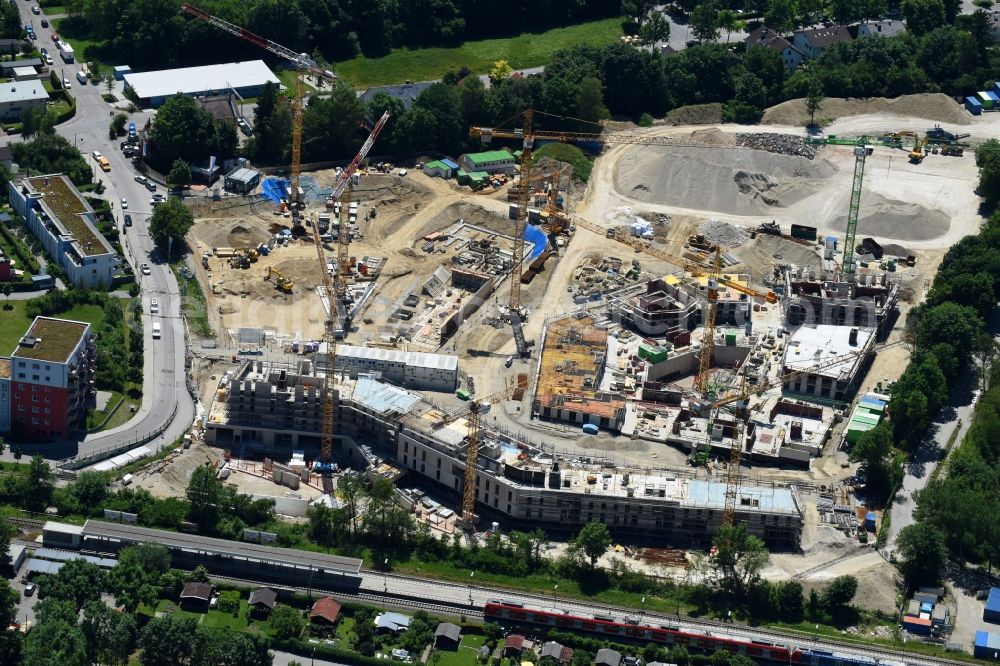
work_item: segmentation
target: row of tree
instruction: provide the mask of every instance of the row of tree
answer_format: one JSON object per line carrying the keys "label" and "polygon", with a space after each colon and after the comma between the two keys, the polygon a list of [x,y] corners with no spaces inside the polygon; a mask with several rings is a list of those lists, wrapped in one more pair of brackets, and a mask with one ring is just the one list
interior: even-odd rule
{"label": "row of tree", "polygon": [[[231,0],[206,0],[198,4],[207,11],[299,52],[310,53],[330,61],[348,59],[362,52],[369,56],[384,54],[394,47],[454,46],[467,39],[518,34],[526,30],[534,32],[558,25],[569,25],[593,19],[617,16],[619,3],[602,0],[575,0],[569,3],[558,0],[514,0],[498,12],[495,6],[470,0],[279,0],[253,0],[244,3]],[[218,61],[216,53],[225,52],[231,61],[263,57],[259,48],[179,11],[181,0],[70,0],[69,10],[77,14],[72,30],[106,43],[105,50],[136,67],[151,68],[208,64]]]}

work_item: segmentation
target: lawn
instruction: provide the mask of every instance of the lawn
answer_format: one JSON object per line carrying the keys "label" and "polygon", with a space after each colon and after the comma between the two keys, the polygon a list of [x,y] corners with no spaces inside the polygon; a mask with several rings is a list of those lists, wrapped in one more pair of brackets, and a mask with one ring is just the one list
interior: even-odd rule
{"label": "lawn", "polygon": [[[296,73],[294,70],[284,69],[276,71],[276,76],[284,87],[290,92],[295,90],[296,83],[295,81]],[[309,94],[315,92],[315,88],[304,81],[303,80],[305,94]],[[249,102],[252,98],[245,98],[244,101]]]}
{"label": "lawn", "polygon": [[214,334],[208,318],[207,305],[203,291],[195,278],[188,278],[180,273],[180,268],[186,264],[182,260],[171,265],[180,289],[182,300],[182,314],[187,320],[189,326],[194,333],[203,337],[212,337]]}
{"label": "lawn", "polygon": [[25,301],[14,301],[8,302],[12,309],[0,311],[0,354],[8,355],[15,349],[20,339],[26,332],[31,321],[25,313]]}
{"label": "lawn", "polygon": [[472,634],[468,635],[463,635],[460,645],[457,651],[442,650],[436,650],[435,654],[438,655],[435,659],[436,666],[472,666],[477,663],[477,652],[485,641],[485,636],[477,634]]}
{"label": "lawn", "polygon": [[555,51],[568,48],[581,43],[596,47],[608,45],[617,41],[622,34],[620,18],[610,18],[567,27],[557,28],[538,34],[525,33],[516,37],[465,42],[462,46],[452,48],[394,49],[386,56],[375,58],[358,57],[335,64],[335,72],[354,87],[359,88],[410,81],[436,80],[449,70],[457,70],[464,66],[476,73],[487,73],[495,61],[505,59],[515,69],[546,65]]}
{"label": "lawn", "polygon": [[102,61],[111,60],[115,58],[105,58],[101,56],[113,55],[107,52],[107,47],[96,41],[87,37],[87,27],[81,18],[77,16],[71,16],[66,18],[57,19],[50,22],[52,27],[39,33],[39,39],[52,43],[49,36],[52,31],[59,33],[61,39],[68,41],[73,48],[77,62],[82,62],[96,58]]}
{"label": "lawn", "polygon": [[207,627],[211,628],[238,631],[242,631],[246,630],[248,626],[247,617],[247,600],[241,599],[238,615],[235,617],[230,613],[223,612],[219,610],[209,610],[205,616],[202,624]]}

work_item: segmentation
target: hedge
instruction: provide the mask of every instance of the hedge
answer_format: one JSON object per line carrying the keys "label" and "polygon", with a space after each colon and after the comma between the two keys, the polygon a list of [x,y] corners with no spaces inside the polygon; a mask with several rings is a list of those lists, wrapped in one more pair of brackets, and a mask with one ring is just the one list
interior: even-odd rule
{"label": "hedge", "polygon": [[406,662],[390,659],[368,657],[352,651],[319,643],[313,643],[295,638],[285,639],[272,638],[270,648],[292,653],[303,657],[318,656],[330,659],[343,664],[352,664],[360,666],[409,666]]}
{"label": "hedge", "polygon": [[74,117],[76,112],[76,99],[65,90],[61,90],[53,93],[53,95],[62,96],[69,105],[68,109],[57,115],[54,124],[58,125]]}

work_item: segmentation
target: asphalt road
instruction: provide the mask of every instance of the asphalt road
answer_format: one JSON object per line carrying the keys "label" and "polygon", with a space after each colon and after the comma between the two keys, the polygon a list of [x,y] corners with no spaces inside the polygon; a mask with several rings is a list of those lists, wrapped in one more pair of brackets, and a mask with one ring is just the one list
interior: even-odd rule
{"label": "asphalt road", "polygon": [[[78,442],[42,445],[36,448],[48,458],[59,459],[74,455],[83,455],[118,446],[161,427],[168,421],[176,408],[176,415],[159,441],[169,443],[186,432],[194,418],[194,403],[186,387],[184,368],[185,340],[178,285],[168,266],[155,255],[152,241],[147,232],[151,192],[134,180],[137,172],[119,149],[120,139],[110,140],[108,132],[113,110],[102,98],[100,89],[90,84],[80,85],[75,76],[81,64],[64,64],[55,49],[50,37],[52,29],[40,29],[40,21],[45,15],[32,15],[29,3],[18,2],[18,7],[26,24],[31,22],[38,34],[38,45],[48,48],[54,59],[53,68],[72,82],[71,92],[77,100],[77,113],[73,118],[57,127],[57,132],[75,144],[91,163],[98,177],[107,187],[103,197],[110,201],[118,224],[122,224],[121,198],[127,199],[134,224],[122,237],[127,259],[137,271],[145,313],[151,297],[155,296],[160,302],[160,315],[144,315],[144,392],[141,408],[126,425],[89,436]],[[96,149],[109,159],[112,169],[110,173],[101,172],[90,155]],[[162,325],[162,339],[154,341],[151,336],[151,325],[154,319]],[[128,119],[142,128],[150,114],[135,113]],[[142,276],[138,268],[143,263],[150,264],[151,276]],[[27,454],[34,452],[30,445],[21,448]]]}

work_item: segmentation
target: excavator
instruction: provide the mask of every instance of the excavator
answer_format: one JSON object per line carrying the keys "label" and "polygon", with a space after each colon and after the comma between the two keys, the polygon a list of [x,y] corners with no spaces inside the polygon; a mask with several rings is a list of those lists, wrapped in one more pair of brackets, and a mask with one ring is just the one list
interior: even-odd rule
{"label": "excavator", "polygon": [[926,153],[924,149],[927,142],[927,138],[919,138],[909,154],[909,161],[914,164],[920,164],[924,158]]}
{"label": "excavator", "polygon": [[293,286],[293,282],[287,278],[278,270],[270,266],[268,266],[265,279],[269,281],[273,280],[277,288],[281,291],[287,294],[292,293]]}

